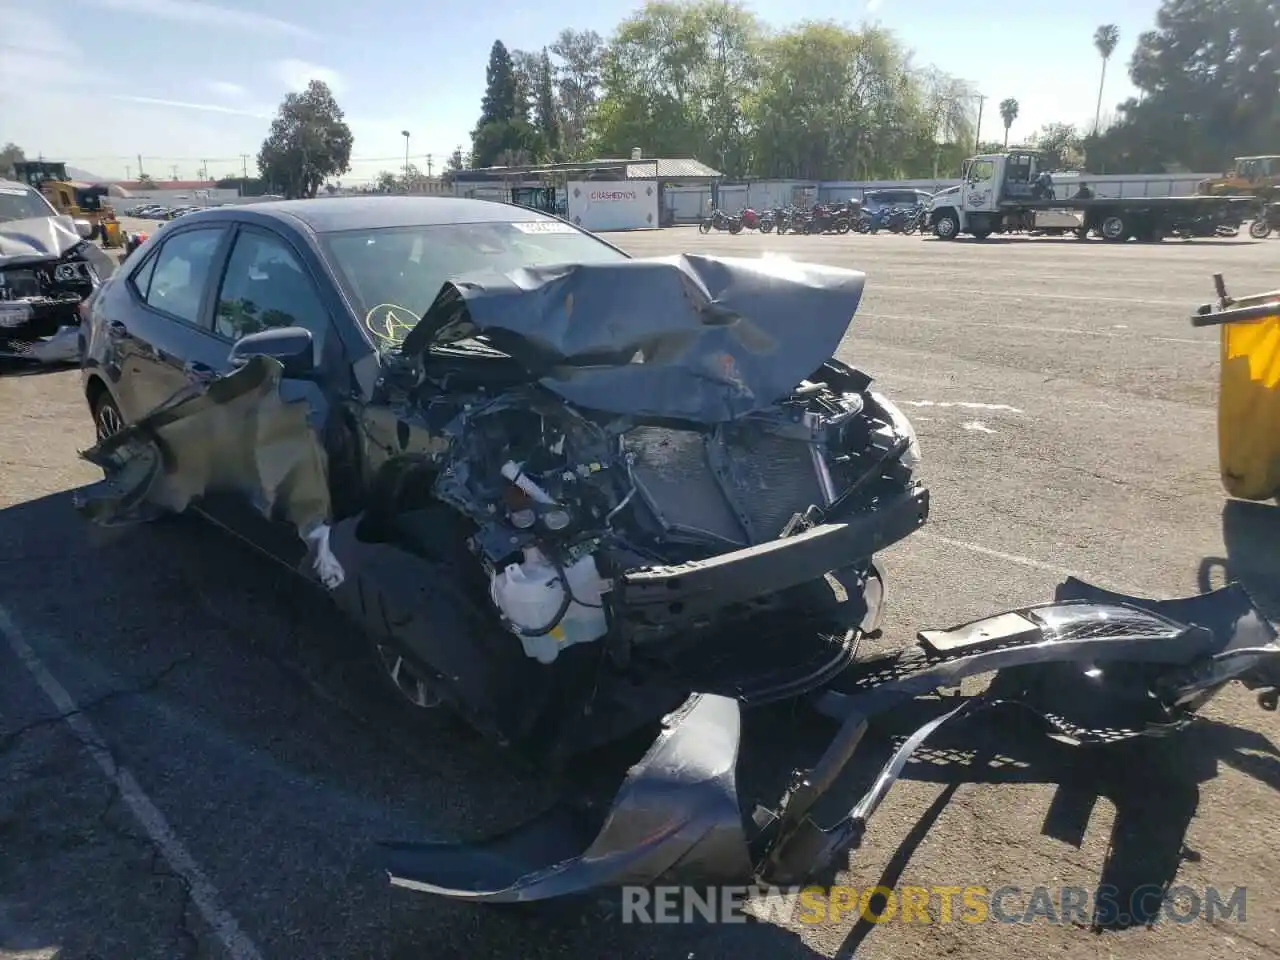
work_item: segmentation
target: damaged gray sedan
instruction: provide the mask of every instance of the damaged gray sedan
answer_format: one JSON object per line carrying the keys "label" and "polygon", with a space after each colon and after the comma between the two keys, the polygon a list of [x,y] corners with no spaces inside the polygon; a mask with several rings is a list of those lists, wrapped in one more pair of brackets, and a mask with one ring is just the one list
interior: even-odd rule
{"label": "damaged gray sedan", "polygon": [[638,260],[561,220],[514,206],[466,200],[373,198],[256,205],[191,214],[137,250],[90,311],[85,389],[103,442],[87,455],[108,474],[82,507],[101,521],[118,522],[195,507],[269,553],[317,577],[364,630],[391,687],[416,708],[451,707],[493,740],[553,764],[655,721],[697,690],[757,705],[821,690],[850,667],[861,636],[878,624],[884,585],[872,557],[925,523],[929,497],[915,475],[920,456],[911,425],[865,374],[834,358],[862,296],[863,274],[778,260],[683,257]]}
{"label": "damaged gray sedan", "polygon": [[[515,830],[479,843],[387,843],[382,854],[393,883],[424,892],[482,902],[535,901],[629,883],[798,883],[841,864],[914,751],[941,725],[985,708],[1014,707],[1038,716],[1052,736],[1095,746],[1179,729],[1228,681],[1241,680],[1274,710],[1280,649],[1275,631],[1238,586],[1182,601],[1149,601],[1067,581],[1052,602],[921,635],[915,644],[875,658],[857,657],[860,639],[877,626],[885,589],[873,556],[921,528],[929,510],[912,426],[866,375],[835,358],[863,292],[861,273],[786,261],[693,256],[637,260],[559,220],[519,208],[471,200],[321,200],[192,213],[143,245],[92,304],[84,384],[101,440],[85,454],[106,476],[81,494],[78,507],[96,523],[130,523],[195,508],[320,583],[366,635],[390,689],[416,710],[449,706],[495,742],[555,764],[661,721],[653,746],[628,770],[611,804],[560,806]],[[806,696],[839,725],[830,743],[774,802],[745,810],[737,783],[742,708]],[[862,798],[824,827],[811,814],[851,758],[874,716],[991,670],[999,673],[986,694],[958,699],[905,739]]]}

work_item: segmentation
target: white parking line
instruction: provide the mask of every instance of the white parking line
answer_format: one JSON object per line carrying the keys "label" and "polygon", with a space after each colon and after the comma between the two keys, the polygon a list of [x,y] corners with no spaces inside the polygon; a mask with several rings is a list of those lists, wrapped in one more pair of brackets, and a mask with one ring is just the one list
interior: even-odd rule
{"label": "white parking line", "polygon": [[1088,336],[1128,340],[1147,339],[1158,342],[1178,343],[1214,347],[1218,345],[1217,340],[1151,336],[1121,332],[1128,330],[1128,326],[1118,325],[1113,329],[1090,329],[1042,324],[1014,323],[935,317],[923,315],[898,315],[867,311],[858,313],[856,317],[907,323],[918,322],[948,324],[967,327],[979,327],[1040,333],[1055,333],[1078,336]]}
{"label": "white parking line", "polygon": [[[1185,301],[1142,298],[1109,297],[1105,296],[1018,292],[1005,289],[957,289],[946,286],[945,291],[949,296],[980,298],[985,297],[1003,299],[1019,299],[1032,300],[1036,299],[1134,304],[1142,306],[1161,305],[1181,308],[1189,317],[1194,306]],[[917,294],[921,293],[921,286],[889,285],[870,282],[867,289],[871,291],[885,290]]]}
{"label": "white parking line", "polygon": [[[1078,571],[1053,563],[989,548],[972,542],[953,538],[934,533],[926,529],[919,532],[916,536],[922,539],[969,551],[978,554],[1028,568],[1049,572],[1059,576],[1072,577],[1090,582],[1085,576]],[[1107,589],[1140,597],[1148,596],[1146,592],[1132,586],[1121,584],[1109,584]]]}
{"label": "white parking line", "polygon": [[48,670],[25,639],[8,612],[0,605],[0,630],[11,648],[26,667],[68,727],[89,753],[134,815],[171,870],[188,884],[191,899],[200,914],[233,960],[261,960],[261,954],[233,917],[220,906],[218,892],[199,867],[159,810],[143,791],[129,770],[117,764],[105,742],[65,688]]}

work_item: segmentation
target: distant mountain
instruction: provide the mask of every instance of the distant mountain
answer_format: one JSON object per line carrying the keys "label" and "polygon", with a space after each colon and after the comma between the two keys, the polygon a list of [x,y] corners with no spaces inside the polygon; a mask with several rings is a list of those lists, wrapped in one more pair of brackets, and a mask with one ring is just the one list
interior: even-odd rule
{"label": "distant mountain", "polygon": [[68,165],[67,168],[68,177],[73,180],[89,182],[93,183],[98,182],[108,182],[109,178],[104,178],[78,167]]}

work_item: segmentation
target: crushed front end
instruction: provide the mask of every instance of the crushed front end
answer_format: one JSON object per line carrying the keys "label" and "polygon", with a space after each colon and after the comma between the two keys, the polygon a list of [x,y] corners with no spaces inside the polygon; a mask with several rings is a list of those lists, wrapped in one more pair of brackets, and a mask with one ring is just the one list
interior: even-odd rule
{"label": "crushed front end", "polygon": [[0,223],[0,356],[15,357],[46,363],[76,362],[79,358],[79,332],[82,304],[91,297],[113,265],[105,255],[80,238],[73,226],[58,222],[69,218],[53,217]]}

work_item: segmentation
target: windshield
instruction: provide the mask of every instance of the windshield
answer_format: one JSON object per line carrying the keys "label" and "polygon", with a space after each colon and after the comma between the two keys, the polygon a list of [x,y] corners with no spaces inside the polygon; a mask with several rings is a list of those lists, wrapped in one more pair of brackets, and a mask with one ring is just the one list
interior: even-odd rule
{"label": "windshield", "polygon": [[544,221],[468,223],[367,229],[326,234],[321,239],[366,329],[381,346],[393,346],[402,341],[436,297],[444,283],[463,274],[501,276],[520,268],[562,263],[591,263],[624,260],[627,256],[585,232],[561,221]]}
{"label": "windshield", "polygon": [[32,218],[41,218],[53,216],[57,214],[39,194],[27,188],[14,186],[0,186],[0,222]]}

